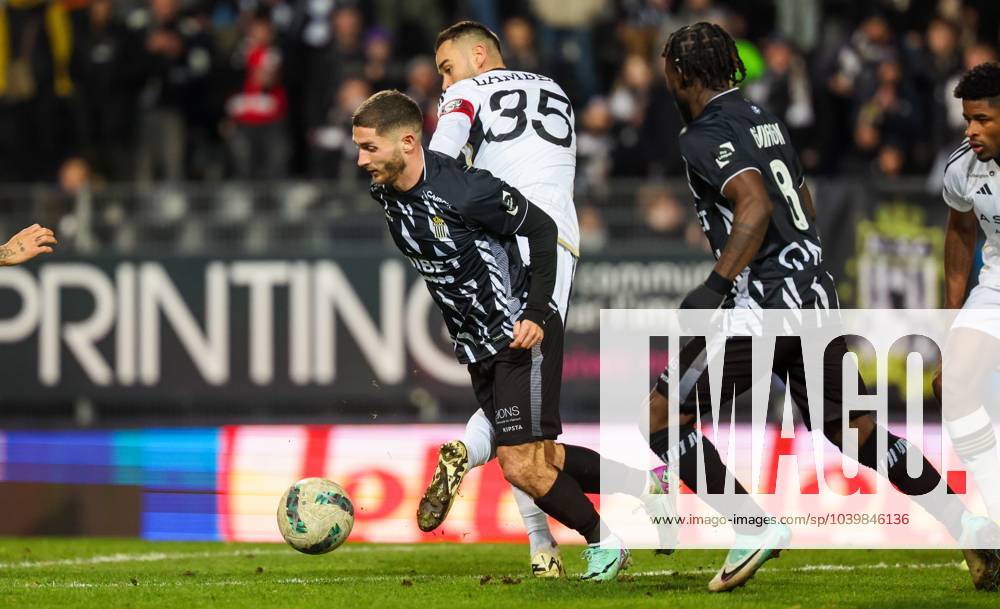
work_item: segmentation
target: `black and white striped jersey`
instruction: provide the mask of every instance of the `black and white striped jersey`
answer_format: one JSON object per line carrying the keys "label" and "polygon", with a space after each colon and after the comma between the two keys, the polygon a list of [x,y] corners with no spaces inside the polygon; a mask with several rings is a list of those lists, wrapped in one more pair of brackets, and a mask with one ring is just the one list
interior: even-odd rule
{"label": "black and white striped jersey", "polygon": [[[456,160],[432,151],[424,151],[424,178],[410,191],[398,192],[389,185],[372,184],[370,195],[384,207],[387,225],[394,242],[424,279],[434,300],[442,312],[460,362],[468,364],[493,356],[509,344],[513,336],[513,325],[524,313],[528,303],[529,269],[522,260],[515,236],[527,217],[530,204],[517,190],[485,171],[466,167]],[[555,239],[553,235],[552,252],[554,256]]]}
{"label": "black and white striped jersey", "polygon": [[747,170],[760,173],[773,206],[770,224],[758,253],[737,279],[733,293],[724,306],[742,308],[830,309],[839,307],[833,280],[822,266],[822,249],[816,227],[804,211],[798,192],[804,181],[804,173],[785,127],[778,118],[746,99],[735,88],[718,95],[709,102],[701,114],[681,132],[680,149],[686,163],[688,183],[695,200],[696,213],[717,259],[730,236],[735,209],[722,193],[730,179]]}

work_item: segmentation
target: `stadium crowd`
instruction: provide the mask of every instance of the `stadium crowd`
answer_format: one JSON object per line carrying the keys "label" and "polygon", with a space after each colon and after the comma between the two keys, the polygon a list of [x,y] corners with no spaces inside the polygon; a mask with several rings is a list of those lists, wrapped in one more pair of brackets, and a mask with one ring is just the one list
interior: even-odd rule
{"label": "stadium crowd", "polygon": [[[992,0],[593,0],[367,0],[8,0],[0,3],[0,182],[62,182],[90,172],[106,181],[198,181],[228,178],[343,178],[356,176],[349,118],[354,108],[374,90],[398,87],[420,102],[433,131],[440,84],[432,56],[435,32],[461,17],[479,20],[500,33],[509,67],[550,74],[563,84],[576,104],[580,190],[603,189],[611,177],[679,177],[684,169],[674,140],[681,123],[662,81],[660,53],[666,34],[684,24],[706,19],[720,23],[735,36],[748,71],[744,92],[786,120],[810,173],[893,176],[926,173],[962,136],[961,106],[949,94],[962,69],[997,57],[1000,3]],[[649,192],[639,202],[651,224],[671,224],[671,206],[660,192]]]}

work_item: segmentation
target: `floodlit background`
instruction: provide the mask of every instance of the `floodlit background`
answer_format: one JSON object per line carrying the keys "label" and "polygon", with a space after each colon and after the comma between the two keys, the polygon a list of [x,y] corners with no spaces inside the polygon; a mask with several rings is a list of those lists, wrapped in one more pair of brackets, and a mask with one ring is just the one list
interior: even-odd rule
{"label": "floodlit background", "polygon": [[[411,514],[439,442],[457,435],[475,406],[465,371],[454,362],[441,320],[415,274],[387,240],[380,210],[367,195],[367,176],[356,170],[349,115],[377,89],[399,88],[418,100],[426,114],[425,136],[433,134],[440,84],[432,58],[435,33],[460,18],[478,19],[500,34],[508,66],[554,76],[573,99],[579,151],[576,189],[583,248],[567,330],[562,413],[583,441],[597,436],[600,308],[670,308],[711,269],[711,256],[694,214],[676,142],[681,122],[663,82],[660,52],[667,32],[699,20],[717,21],[735,36],[749,75],[742,92],[784,119],[803,161],[818,210],[826,264],[838,280],[842,305],[863,308],[936,308],[942,303],[945,206],[939,195],[944,160],[962,139],[961,105],[950,94],[963,69],[998,57],[1000,4],[992,0],[826,1],[498,0],[259,0],[8,0],[0,5],[0,231],[3,239],[35,221],[54,228],[61,242],[56,254],[0,274],[0,501],[0,534],[116,534],[161,539],[275,539],[272,510],[282,487],[307,474],[332,477],[368,502],[355,533],[360,539],[422,540]],[[492,464],[468,482],[467,511],[445,535],[456,540],[519,539],[520,526],[506,485]],[[654,347],[651,371],[664,364],[666,352]]]}

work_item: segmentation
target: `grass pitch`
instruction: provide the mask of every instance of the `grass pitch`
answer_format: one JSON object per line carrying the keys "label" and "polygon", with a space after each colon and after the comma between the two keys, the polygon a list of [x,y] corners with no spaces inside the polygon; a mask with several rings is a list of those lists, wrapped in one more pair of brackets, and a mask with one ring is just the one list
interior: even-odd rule
{"label": "grass pitch", "polygon": [[460,545],[454,544],[386,545],[348,544],[327,556],[304,556],[280,544],[156,543],[138,540],[34,539],[0,539],[0,607],[146,608],[246,607],[250,608],[313,607],[378,609],[384,607],[459,608],[544,606],[685,608],[690,607],[873,607],[1000,607],[1000,594],[974,591],[967,573],[959,569],[959,551],[837,551],[793,550],[768,563],[745,588],[723,595],[706,593],[705,587],[724,557],[722,551],[683,551],[669,557],[654,556],[651,551],[634,551],[634,564],[625,580],[610,584],[582,583],[572,578],[583,570],[579,547],[562,547],[570,578],[562,581],[536,581],[527,574],[527,548],[519,545]]}

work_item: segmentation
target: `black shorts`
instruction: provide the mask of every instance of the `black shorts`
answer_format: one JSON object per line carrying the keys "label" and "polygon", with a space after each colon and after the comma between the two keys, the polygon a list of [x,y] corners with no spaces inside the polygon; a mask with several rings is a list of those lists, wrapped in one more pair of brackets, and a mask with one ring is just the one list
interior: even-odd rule
{"label": "black shorts", "polygon": [[560,315],[551,315],[544,329],[544,337],[541,343],[530,350],[506,348],[491,358],[468,365],[474,391],[484,413],[491,422],[497,446],[513,446],[546,439],[555,440],[562,432],[559,408],[563,361],[563,330]]}
{"label": "black shorts", "polygon": [[[668,396],[668,383],[672,375],[679,379],[679,405],[681,414],[707,413],[711,408],[711,396],[704,337],[696,337],[682,348],[675,372],[670,365],[658,379],[656,389],[661,395]],[[803,418],[803,422],[811,431],[814,427],[810,419],[805,372],[802,356],[801,339],[795,336],[776,337],[772,373],[786,383],[793,400]],[[720,407],[728,407],[734,399],[752,387],[752,340],[748,337],[730,337],[726,342],[722,368],[723,384]],[[843,357],[848,351],[846,340],[842,336],[830,342],[824,353],[823,366],[823,425],[843,420],[843,409],[842,373]],[[867,389],[859,373],[858,378],[858,395],[868,395]],[[868,412],[856,410],[851,412],[850,421]],[[720,417],[728,421],[725,411],[720,411]],[[770,382],[770,376],[759,382]]]}

